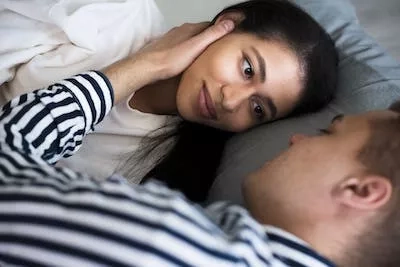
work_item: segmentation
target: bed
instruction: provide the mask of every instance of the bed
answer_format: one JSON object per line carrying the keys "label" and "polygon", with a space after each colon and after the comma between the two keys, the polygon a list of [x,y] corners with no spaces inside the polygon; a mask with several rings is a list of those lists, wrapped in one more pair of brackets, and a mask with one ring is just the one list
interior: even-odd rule
{"label": "bed", "polygon": [[[146,0],[124,1],[118,0],[96,1],[79,0],[71,1],[61,1],[23,0],[19,1],[3,0],[0,4],[0,35],[3,39],[0,43],[0,103],[20,94],[49,84],[58,80],[89,69],[99,69],[135,51],[144,44],[169,28],[182,23],[209,20],[224,6],[238,2],[238,0],[155,0],[155,2]],[[400,96],[400,2],[396,0],[350,0],[293,0],[313,16],[333,36],[340,55],[338,92],[334,101],[322,111],[297,118],[287,119],[264,125],[234,137],[228,144],[216,179],[209,195],[208,201],[227,200],[241,204],[241,180],[250,172],[286,148],[289,136],[297,132],[314,134],[317,129],[323,127],[337,113],[355,113],[373,109],[385,108]],[[83,20],[86,24],[84,32],[80,26]]]}

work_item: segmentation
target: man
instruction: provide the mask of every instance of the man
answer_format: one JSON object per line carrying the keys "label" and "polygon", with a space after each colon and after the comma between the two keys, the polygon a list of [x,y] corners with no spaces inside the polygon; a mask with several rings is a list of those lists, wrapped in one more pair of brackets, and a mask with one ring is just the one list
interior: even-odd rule
{"label": "man", "polygon": [[[223,27],[215,25],[188,42],[161,51],[158,45],[156,52],[144,52],[135,57],[118,63],[103,72],[90,72],[76,76],[32,93],[20,96],[4,106],[0,119],[0,265],[48,265],[81,266],[88,265],[133,266],[335,266],[399,266],[397,247],[397,208],[399,170],[396,163],[400,150],[400,110],[397,105],[392,110],[373,112],[357,116],[338,116],[321,135],[313,137],[293,136],[289,149],[245,180],[243,191],[249,213],[243,208],[219,202],[203,210],[187,201],[178,193],[169,190],[161,185],[150,183],[142,187],[132,187],[119,176],[113,176],[104,183],[64,168],[56,168],[52,165],[61,157],[73,153],[93,126],[101,120],[111,108],[113,99],[120,99],[134,89],[153,81],[154,77],[166,77],[182,70],[202,48],[232,29],[232,25]],[[191,50],[188,60],[179,67],[172,55]],[[117,70],[121,64],[130,67],[132,75],[122,76]],[[162,67],[173,63],[174,70]],[[150,63],[157,62],[158,69]]]}
{"label": "man", "polygon": [[276,158],[251,175],[245,180],[243,190],[245,201],[250,212],[261,224],[275,225],[295,235],[308,243],[320,253],[341,266],[400,266],[399,248],[398,244],[400,215],[398,210],[400,173],[398,161],[400,154],[400,101],[386,111],[376,111],[354,116],[336,115],[329,127],[321,131],[321,135],[310,137],[295,134],[290,141],[290,147]]}

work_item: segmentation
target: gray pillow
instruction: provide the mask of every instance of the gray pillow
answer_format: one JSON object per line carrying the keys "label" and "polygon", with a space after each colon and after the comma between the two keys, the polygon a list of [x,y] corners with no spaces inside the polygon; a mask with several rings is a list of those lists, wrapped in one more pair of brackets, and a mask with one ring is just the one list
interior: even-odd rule
{"label": "gray pillow", "polygon": [[250,172],[258,168],[266,161],[271,159],[287,147],[289,137],[294,133],[304,133],[311,134],[316,133],[316,129],[327,126],[331,118],[338,113],[350,114],[375,109],[385,108],[396,99],[400,98],[400,64],[386,53],[371,37],[367,35],[358,23],[354,7],[346,0],[295,0],[295,2],[315,18],[331,35],[334,40],[339,53],[339,78],[337,95],[334,101],[322,111],[297,118],[287,119],[264,125],[242,134],[236,136],[228,143],[218,175],[210,192],[208,201],[227,200],[242,205],[241,185],[243,178]]}

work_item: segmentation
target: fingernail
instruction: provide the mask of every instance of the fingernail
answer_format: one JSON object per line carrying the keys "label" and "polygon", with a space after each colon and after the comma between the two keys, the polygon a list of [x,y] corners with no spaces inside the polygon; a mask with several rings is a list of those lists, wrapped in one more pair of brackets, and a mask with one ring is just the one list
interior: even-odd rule
{"label": "fingernail", "polygon": [[220,23],[224,26],[223,27],[228,31],[231,31],[233,29],[235,25],[233,21],[231,20],[225,20]]}

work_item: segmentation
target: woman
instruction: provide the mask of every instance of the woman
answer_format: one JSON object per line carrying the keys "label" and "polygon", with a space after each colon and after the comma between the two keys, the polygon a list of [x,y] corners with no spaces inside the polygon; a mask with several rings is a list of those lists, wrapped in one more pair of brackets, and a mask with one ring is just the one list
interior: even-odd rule
{"label": "woman", "polygon": [[[119,165],[119,172],[123,172],[127,177],[137,177],[133,182],[145,181],[150,178],[161,180],[171,187],[182,191],[193,201],[203,201],[213,181],[221,158],[224,145],[234,132],[241,132],[260,124],[286,117],[317,110],[327,104],[332,97],[336,86],[337,56],[332,40],[312,18],[300,9],[287,1],[275,0],[256,0],[242,3],[226,8],[217,15],[213,23],[228,19],[235,21],[235,30],[231,33],[213,43],[182,73],[165,81],[161,76],[158,82],[146,85],[132,95],[120,106],[116,106],[109,117],[102,123],[80,152],[66,163],[79,170],[106,177]],[[171,36],[171,43],[204,30],[205,24],[185,25],[186,30]],[[121,62],[108,68],[120,76],[129,75],[129,69]],[[183,119],[163,127],[167,119],[165,115],[177,115]],[[129,160],[124,159],[127,152],[133,153]],[[146,49],[152,49],[159,44],[155,43]],[[141,140],[143,149],[138,149],[138,144]],[[142,139],[151,132],[150,138]],[[87,161],[88,156],[96,159]],[[152,131],[161,127],[160,131]]]}

